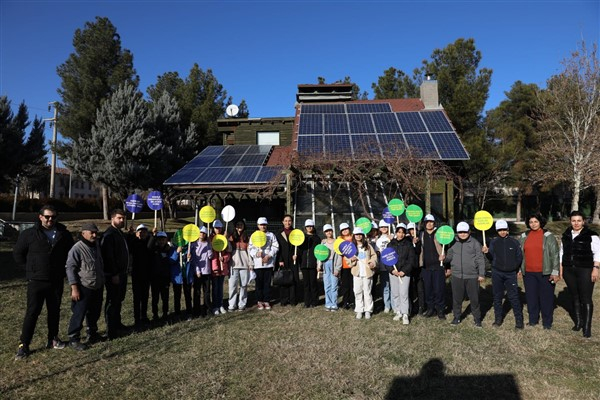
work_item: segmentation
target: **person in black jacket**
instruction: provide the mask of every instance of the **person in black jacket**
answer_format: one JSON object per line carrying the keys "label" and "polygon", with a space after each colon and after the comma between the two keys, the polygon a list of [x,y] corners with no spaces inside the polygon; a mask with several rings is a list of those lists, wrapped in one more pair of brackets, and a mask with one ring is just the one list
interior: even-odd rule
{"label": "person in black jacket", "polygon": [[401,319],[404,325],[409,325],[409,313],[410,309],[409,292],[410,287],[411,273],[416,262],[416,255],[411,236],[406,235],[406,228],[405,224],[401,223],[396,227],[396,235],[387,246],[394,249],[398,256],[398,260],[395,265],[385,267],[390,275],[389,278],[392,295],[392,305],[395,315],[393,319],[397,321]]}
{"label": "person in black jacket", "polygon": [[[163,230],[155,234],[154,240],[151,285],[153,323],[167,322],[169,307],[169,296],[171,265],[178,262],[178,255],[173,247],[168,244],[168,235]],[[158,307],[159,299],[162,303],[162,316],[159,320]]]}
{"label": "person in black jacket", "polygon": [[508,223],[503,220],[498,220],[494,225],[499,236],[491,241],[489,247],[483,245],[482,250],[490,261],[492,265],[492,279],[493,299],[495,322],[491,325],[498,328],[503,322],[502,301],[505,291],[513,310],[515,318],[515,329],[524,329],[523,313],[518,291],[517,277],[519,273],[523,258],[523,256],[520,244],[517,240],[509,236]]}
{"label": "person in black jacket", "polygon": [[120,209],[111,210],[111,226],[105,231],[101,241],[102,256],[104,263],[106,294],[106,298],[104,310],[108,338],[111,340],[125,333],[128,329],[121,323],[121,306],[126,294],[127,280],[127,272],[129,261],[129,251],[126,238],[121,230],[125,224],[125,212]]}
{"label": "person in black jacket", "polygon": [[279,286],[280,298],[280,302],[281,306],[285,306],[289,304],[296,307],[297,301],[297,288],[299,281],[299,272],[298,265],[293,258],[294,258],[294,247],[289,241],[289,235],[293,229],[293,220],[291,215],[285,214],[282,221],[283,226],[282,230],[276,234],[279,247],[275,268],[279,269],[286,268],[291,270],[293,274],[293,283],[289,286]]}
{"label": "person in black jacket", "polygon": [[139,331],[148,326],[149,322],[147,313],[152,269],[153,248],[154,244],[151,241],[151,235],[149,235],[148,228],[143,224],[139,224],[135,231],[135,236],[129,235],[128,245],[132,260],[132,269],[131,276],[132,280],[133,302],[134,312],[133,310],[135,324],[134,328]]}
{"label": "person in black jacket", "polygon": [[315,307],[318,305],[317,266],[317,260],[314,254],[314,248],[321,243],[321,239],[316,233],[313,219],[307,219],[305,222],[305,239],[301,246],[297,247],[300,254],[299,261],[300,269],[302,272],[302,278],[304,290],[304,307],[307,308]]}
{"label": "person in black jacket", "polygon": [[25,359],[30,353],[29,347],[34,333],[37,321],[45,301],[47,310],[48,337],[47,348],[61,349],[65,347],[65,343],[58,338],[60,314],[60,305],[64,287],[65,267],[69,251],[74,243],[73,237],[63,224],[57,223],[57,211],[53,206],[44,205],[41,209],[35,226],[21,233],[13,250],[13,256],[18,266],[25,268],[27,282],[27,307],[24,320],[16,359]]}

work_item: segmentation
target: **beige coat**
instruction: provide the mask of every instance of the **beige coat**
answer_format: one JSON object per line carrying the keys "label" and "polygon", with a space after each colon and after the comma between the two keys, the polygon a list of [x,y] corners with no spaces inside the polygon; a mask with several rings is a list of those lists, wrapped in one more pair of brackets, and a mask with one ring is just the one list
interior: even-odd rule
{"label": "beige coat", "polygon": [[[377,264],[377,254],[373,248],[370,244],[368,244],[367,253],[367,271],[366,269],[367,278],[371,278],[374,275]],[[355,276],[359,276],[359,270],[358,259],[355,257],[351,258],[351,259],[344,257],[348,265],[350,266],[352,275]]]}

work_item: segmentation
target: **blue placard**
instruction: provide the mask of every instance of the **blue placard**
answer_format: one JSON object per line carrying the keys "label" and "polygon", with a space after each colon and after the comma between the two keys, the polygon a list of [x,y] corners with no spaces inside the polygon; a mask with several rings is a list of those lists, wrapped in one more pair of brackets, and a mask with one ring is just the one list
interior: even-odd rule
{"label": "blue placard", "polygon": [[388,223],[392,223],[395,222],[396,218],[390,212],[388,207],[385,207],[382,212],[382,217],[384,221]]}
{"label": "blue placard", "polygon": [[381,252],[381,261],[384,265],[389,266],[394,266],[398,261],[398,255],[394,249],[389,247],[388,247]]}
{"label": "blue placard", "polygon": [[125,201],[126,208],[129,212],[134,213],[138,213],[142,211],[143,205],[143,201],[142,197],[136,194],[131,194]]}
{"label": "blue placard", "polygon": [[162,195],[160,191],[153,191],[148,194],[147,203],[150,209],[155,211],[160,210],[163,208],[163,202]]}
{"label": "blue placard", "polygon": [[345,241],[340,244],[339,249],[342,254],[343,255],[348,258],[350,258],[356,255],[357,253],[357,249],[353,242],[347,241]]}

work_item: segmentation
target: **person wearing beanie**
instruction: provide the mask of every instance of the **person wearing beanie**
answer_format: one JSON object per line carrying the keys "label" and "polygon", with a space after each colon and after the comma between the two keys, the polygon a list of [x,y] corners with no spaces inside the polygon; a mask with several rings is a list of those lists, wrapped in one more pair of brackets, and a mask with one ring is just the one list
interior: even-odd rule
{"label": "person wearing beanie", "polygon": [[453,316],[452,325],[458,325],[461,321],[462,305],[466,292],[470,301],[471,310],[474,320],[475,327],[481,328],[481,312],[479,302],[479,284],[484,281],[485,273],[485,262],[480,243],[470,235],[470,230],[469,225],[465,222],[459,222],[456,228],[458,238],[450,248],[445,256],[439,257],[451,266],[451,282],[453,305]]}
{"label": "person wearing beanie", "polygon": [[489,248],[483,245],[482,250],[491,263],[492,269],[492,283],[494,314],[495,320],[492,326],[499,327],[503,322],[503,309],[502,304],[505,292],[512,307],[515,319],[515,329],[524,329],[523,313],[522,307],[519,297],[517,278],[523,256],[520,243],[509,235],[508,225],[505,220],[497,220],[495,226],[498,236],[490,241]]}

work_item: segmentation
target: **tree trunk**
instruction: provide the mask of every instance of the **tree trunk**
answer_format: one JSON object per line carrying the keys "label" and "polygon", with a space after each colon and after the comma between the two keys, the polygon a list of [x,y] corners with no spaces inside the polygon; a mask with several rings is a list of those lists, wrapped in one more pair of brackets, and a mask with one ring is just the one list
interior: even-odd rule
{"label": "tree trunk", "polygon": [[574,178],[573,187],[571,210],[569,211],[575,211],[579,209],[578,206],[580,196],[581,186],[581,178],[579,174],[575,174]]}
{"label": "tree trunk", "polygon": [[593,212],[592,219],[592,223],[595,224],[600,224],[600,185],[594,188],[596,199],[595,208]]}
{"label": "tree trunk", "polygon": [[522,219],[522,194],[521,190],[518,190],[517,195],[516,214],[516,222],[520,222]]}
{"label": "tree trunk", "polygon": [[108,205],[108,190],[107,186],[103,184],[102,187],[102,194],[103,214],[103,219],[105,220],[109,220],[109,217],[108,212],[109,214]]}

